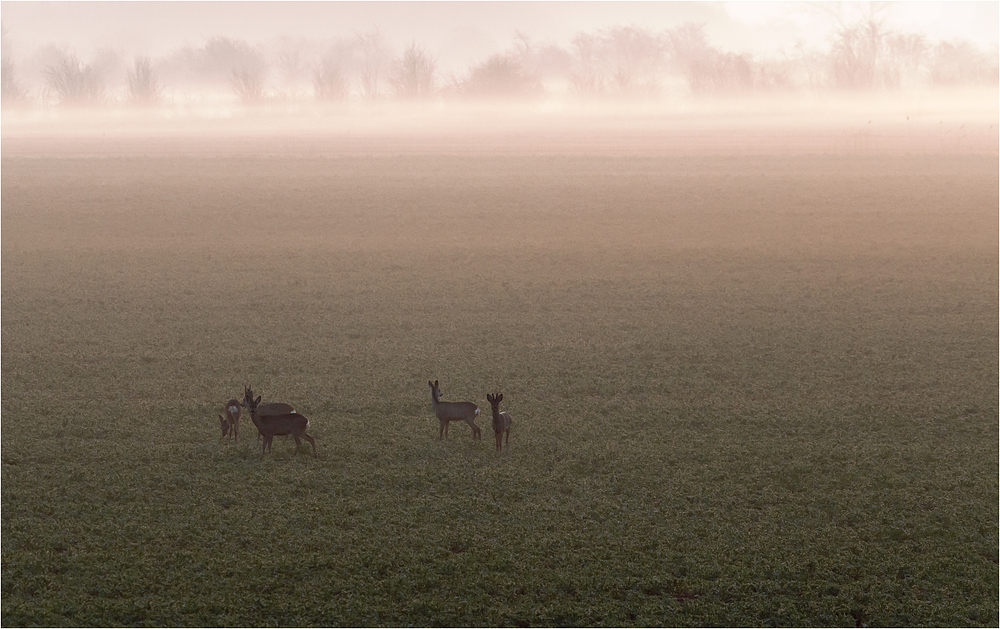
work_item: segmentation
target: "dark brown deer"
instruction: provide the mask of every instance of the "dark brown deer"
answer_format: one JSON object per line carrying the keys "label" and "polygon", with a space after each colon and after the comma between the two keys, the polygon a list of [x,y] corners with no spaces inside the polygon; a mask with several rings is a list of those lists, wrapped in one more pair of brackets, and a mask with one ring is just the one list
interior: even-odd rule
{"label": "dark brown deer", "polygon": [[219,415],[220,425],[222,434],[220,438],[220,442],[228,436],[231,435],[232,428],[227,419],[223,415]]}
{"label": "dark brown deer", "polygon": [[[259,416],[268,416],[295,413],[294,409],[291,405],[284,403],[266,403],[258,406],[257,411]],[[245,392],[242,404],[243,407],[249,409],[250,402],[254,400],[253,392],[251,386],[244,386]]]}
{"label": "dark brown deer", "polygon": [[499,411],[499,405],[503,398],[503,394],[499,393],[495,395],[487,395],[487,399],[490,403],[492,408],[492,424],[495,435],[496,447],[498,451],[502,450],[503,435],[506,434],[506,444],[509,448],[509,432],[512,421],[512,417],[509,413]]}
{"label": "dark brown deer", "polygon": [[[272,416],[292,413],[296,412],[292,406],[288,404],[279,402],[277,403],[270,403],[259,405],[257,411],[259,416]],[[250,404],[254,399],[252,388],[251,386],[244,386],[245,391],[242,406],[248,409]],[[259,432],[258,438],[259,440],[263,437]]]}
{"label": "dark brown deer", "polygon": [[221,415],[219,420],[223,420],[222,429],[223,437],[229,437],[229,439],[238,442],[239,421],[241,416],[241,404],[235,399],[230,399],[223,408],[225,419]]}
{"label": "dark brown deer", "polygon": [[250,400],[248,409],[252,420],[263,439],[261,458],[270,449],[274,436],[291,435],[296,443],[296,455],[300,448],[302,437],[312,445],[314,458],[316,454],[315,440],[304,432],[309,428],[309,420],[300,413],[289,413],[277,415],[259,415],[258,406],[261,399],[259,395],[255,400]]}
{"label": "dark brown deer", "polygon": [[479,413],[478,407],[470,402],[440,402],[441,391],[439,387],[439,382],[436,380],[428,383],[431,389],[432,407],[440,423],[439,439],[448,437],[448,426],[451,421],[464,421],[473,429],[473,440],[481,439],[481,431],[475,423],[475,419]]}

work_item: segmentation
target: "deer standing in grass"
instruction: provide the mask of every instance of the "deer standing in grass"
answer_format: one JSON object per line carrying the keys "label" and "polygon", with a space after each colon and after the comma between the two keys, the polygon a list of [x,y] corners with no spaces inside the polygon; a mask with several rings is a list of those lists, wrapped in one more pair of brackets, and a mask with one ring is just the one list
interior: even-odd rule
{"label": "deer standing in grass", "polygon": [[230,399],[226,404],[223,410],[225,415],[220,415],[220,419],[222,434],[222,439],[227,437],[231,440],[235,439],[238,443],[238,436],[239,422],[241,415],[241,405],[236,399]]}
{"label": "deer standing in grass", "polygon": [[316,454],[315,440],[304,432],[309,426],[309,420],[304,416],[295,412],[272,415],[260,415],[259,410],[260,395],[254,400],[250,400],[248,408],[252,420],[263,439],[261,458],[270,449],[274,436],[291,435],[296,443],[296,455],[300,448],[302,437],[312,445],[314,458]]}
{"label": "deer standing in grass", "polygon": [[478,407],[470,402],[440,402],[441,391],[439,387],[439,382],[436,380],[428,383],[431,389],[432,407],[440,423],[439,439],[448,437],[448,426],[451,421],[464,421],[473,429],[473,440],[481,439],[481,430],[474,422],[479,413]]}
{"label": "deer standing in grass", "polygon": [[[257,409],[258,416],[263,417],[267,417],[286,414],[292,414],[296,412],[290,404],[280,403],[270,403],[259,405]],[[241,404],[245,408],[249,409],[250,403],[254,401],[252,386],[244,386],[245,391],[243,400]],[[258,433],[258,439],[262,439],[262,434]]]}
{"label": "deer standing in grass", "polygon": [[221,428],[221,433],[220,442],[228,436],[231,435],[232,429],[227,419],[223,415],[219,415],[220,424]]}
{"label": "deer standing in grass", "polygon": [[499,404],[503,398],[503,394],[499,393],[495,395],[487,395],[487,399],[490,403],[492,408],[492,424],[495,435],[496,447],[498,451],[502,450],[502,443],[504,434],[506,434],[506,444],[509,448],[509,432],[512,421],[512,417],[509,413],[499,411]]}
{"label": "deer standing in grass", "polygon": [[[257,412],[259,416],[268,416],[295,413],[294,409],[291,405],[284,403],[268,403],[257,406]],[[245,408],[249,408],[250,403],[254,400],[253,391],[251,386],[244,386],[245,394],[241,405]]]}

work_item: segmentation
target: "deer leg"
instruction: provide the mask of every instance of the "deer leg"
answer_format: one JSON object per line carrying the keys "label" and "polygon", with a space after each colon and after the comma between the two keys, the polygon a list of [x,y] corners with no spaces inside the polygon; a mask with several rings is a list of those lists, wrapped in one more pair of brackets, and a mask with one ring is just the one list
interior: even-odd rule
{"label": "deer leg", "polygon": [[292,433],[292,435],[294,439],[296,444],[295,455],[297,455],[300,449],[300,443],[301,445],[300,437],[298,433]]}
{"label": "deer leg", "polygon": [[308,435],[304,433],[303,433],[302,437],[305,438],[312,446],[314,459],[316,456],[316,448],[314,439]]}

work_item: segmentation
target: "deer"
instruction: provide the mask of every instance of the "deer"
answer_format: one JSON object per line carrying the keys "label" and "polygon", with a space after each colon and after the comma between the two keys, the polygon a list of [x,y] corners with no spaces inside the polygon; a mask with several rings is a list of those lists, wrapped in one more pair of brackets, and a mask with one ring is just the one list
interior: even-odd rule
{"label": "deer", "polygon": [[[295,413],[295,409],[290,404],[280,403],[269,403],[258,406],[257,411],[259,416],[270,416]],[[245,393],[241,405],[245,408],[249,409],[249,405],[254,399],[252,385],[244,387]],[[261,433],[258,433],[258,439],[262,438]]]}
{"label": "deer", "polygon": [[220,419],[223,438],[227,437],[231,440],[238,442],[239,421],[241,416],[241,404],[235,399],[230,399],[223,408],[224,416],[220,415]]}
{"label": "deer", "polygon": [[[295,413],[295,409],[291,405],[284,403],[267,403],[257,407],[258,416],[268,416]],[[249,405],[254,399],[252,388],[251,386],[244,386],[245,391],[243,400],[241,405],[245,408],[249,409]]]}
{"label": "deer", "polygon": [[220,443],[224,439],[231,434],[232,428],[227,419],[223,415],[219,415],[221,431]]}
{"label": "deer", "polygon": [[305,438],[312,446],[313,454],[316,458],[316,448],[314,439],[305,433],[309,425],[309,420],[301,414],[293,412],[273,415],[260,415],[259,410],[260,395],[254,400],[250,400],[248,408],[251,418],[263,439],[261,458],[271,449],[271,444],[274,436],[291,435],[296,443],[296,453],[297,455],[301,444],[300,438]]}
{"label": "deer", "polygon": [[439,383],[436,379],[434,382],[427,381],[431,389],[432,407],[440,423],[439,439],[448,437],[448,426],[450,422],[459,420],[464,421],[473,429],[473,440],[481,440],[481,430],[474,422],[479,413],[478,407],[470,402],[440,402],[441,391],[439,387]]}
{"label": "deer", "polygon": [[503,437],[506,432],[506,444],[509,448],[509,432],[512,421],[511,415],[507,412],[501,412],[499,409],[499,404],[503,399],[503,394],[499,393],[495,395],[487,394],[487,399],[490,403],[492,408],[492,424],[495,435],[496,445],[497,451],[502,451],[502,446]]}

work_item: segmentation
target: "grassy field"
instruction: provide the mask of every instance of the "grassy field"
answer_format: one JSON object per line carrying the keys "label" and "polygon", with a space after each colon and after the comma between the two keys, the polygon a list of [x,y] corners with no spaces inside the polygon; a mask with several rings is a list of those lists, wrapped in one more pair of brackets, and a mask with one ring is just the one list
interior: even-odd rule
{"label": "grassy field", "polygon": [[[996,157],[707,157],[390,154],[336,157],[195,155],[25,158],[5,153],[2,163],[2,625],[837,625],[998,625],[998,178]],[[217,414],[249,382],[268,401],[288,401],[309,418],[319,457],[279,438],[264,458],[248,417],[239,444],[220,443]],[[440,378],[445,400],[477,402],[482,442],[461,422],[440,442],[426,381]],[[495,452],[486,394],[501,391],[513,421],[508,451]]]}

